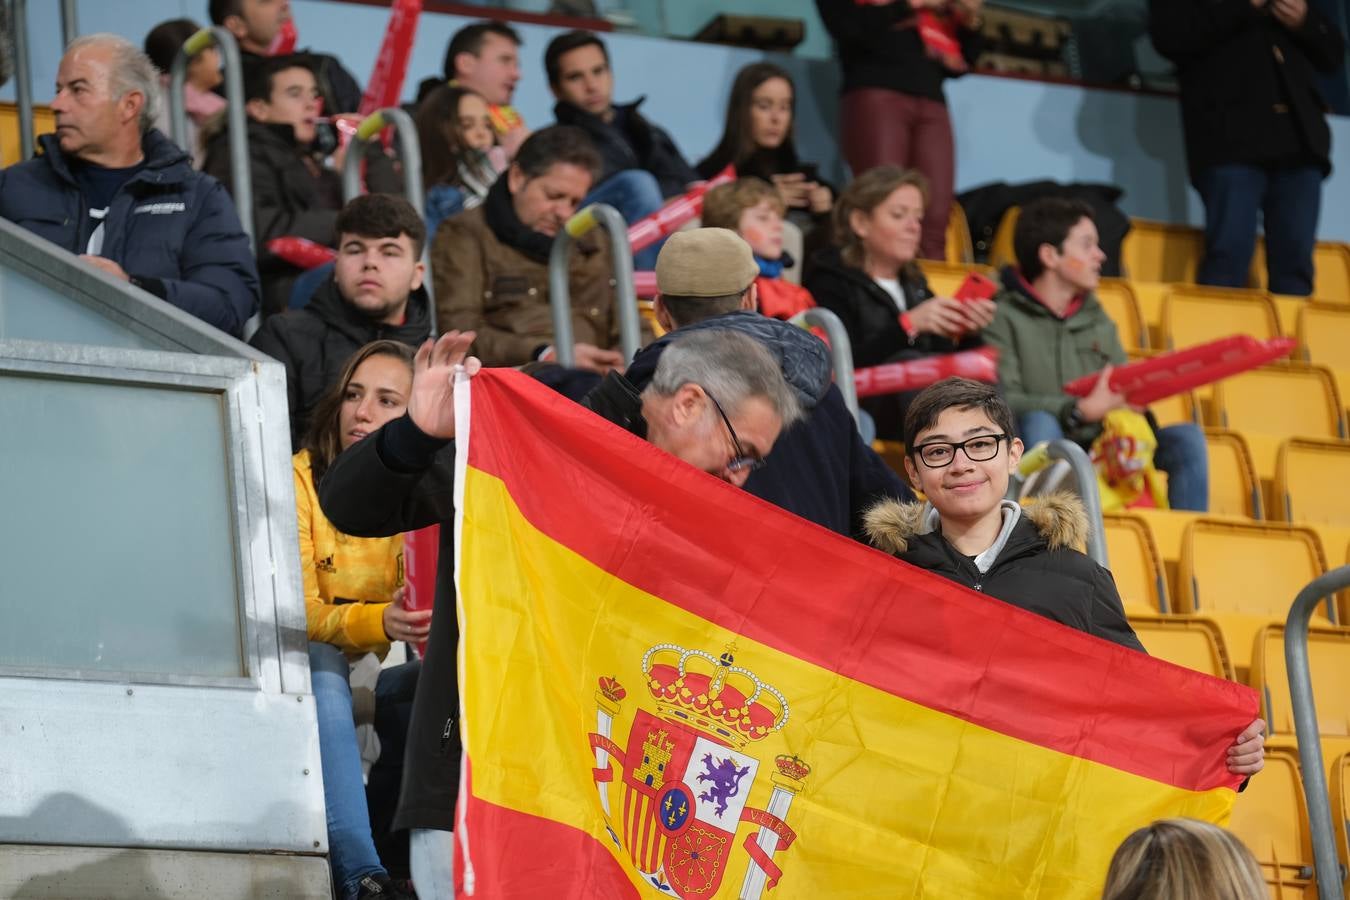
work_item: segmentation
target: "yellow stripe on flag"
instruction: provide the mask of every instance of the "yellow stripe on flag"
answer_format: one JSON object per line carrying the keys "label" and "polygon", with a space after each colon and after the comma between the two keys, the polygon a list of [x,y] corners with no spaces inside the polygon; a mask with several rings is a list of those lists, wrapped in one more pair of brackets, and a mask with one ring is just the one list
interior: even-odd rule
{"label": "yellow stripe on flag", "polygon": [[[465,484],[459,588],[473,603],[464,609],[463,711],[474,798],[579,829],[610,850],[641,896],[662,896],[634,871],[627,851],[610,835],[626,836],[624,766],[612,761],[614,780],[601,788],[591,774],[598,761],[588,739],[602,718],[596,683],[605,676],[622,686],[610,738],[624,749],[637,711],[658,712],[641,667],[643,652],[662,643],[719,653],[732,646],[736,663],[779,690],[789,703],[789,726],[739,749],[760,761],[745,804],[752,809],[769,809],[779,755],[810,762],[785,820],[797,839],[772,857],[783,873],[771,897],[917,897],[1086,898],[1099,895],[1111,852],[1140,823],[1178,814],[1225,823],[1235,795],[1226,788],[1192,792],[1010,737],[862,684],[722,628],[618,579],[539,531],[524,518],[501,480],[469,466]],[[742,821],[716,897],[738,897],[751,865],[742,843],[761,826]],[[601,810],[601,790],[609,795],[609,817]]]}

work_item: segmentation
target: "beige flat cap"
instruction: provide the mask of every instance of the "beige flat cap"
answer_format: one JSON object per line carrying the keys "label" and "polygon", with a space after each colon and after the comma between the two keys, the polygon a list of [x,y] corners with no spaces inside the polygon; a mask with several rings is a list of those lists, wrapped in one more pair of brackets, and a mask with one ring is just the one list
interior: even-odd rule
{"label": "beige flat cap", "polygon": [[716,297],[743,293],[760,273],[749,245],[732,230],[721,228],[699,228],[677,232],[669,237],[659,254],[655,270],[658,289],[663,295],[682,297]]}

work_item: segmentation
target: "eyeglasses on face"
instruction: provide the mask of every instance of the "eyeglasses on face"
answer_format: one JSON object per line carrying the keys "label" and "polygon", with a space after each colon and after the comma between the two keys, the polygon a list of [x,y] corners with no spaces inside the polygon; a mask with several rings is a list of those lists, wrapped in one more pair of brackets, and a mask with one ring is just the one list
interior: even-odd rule
{"label": "eyeglasses on face", "polygon": [[707,389],[703,388],[725,425],[731,440],[734,455],[726,465],[726,471],[735,472],[746,470],[752,472],[763,468],[766,464],[766,460],[759,456],[747,453],[743,447],[728,417],[718,401]]}
{"label": "eyeglasses on face", "polygon": [[958,450],[962,450],[969,460],[976,462],[991,460],[997,456],[1002,442],[1008,439],[1008,434],[993,434],[991,435],[978,435],[958,443],[938,441],[924,443],[915,447],[913,452],[928,468],[942,468],[952,463]]}

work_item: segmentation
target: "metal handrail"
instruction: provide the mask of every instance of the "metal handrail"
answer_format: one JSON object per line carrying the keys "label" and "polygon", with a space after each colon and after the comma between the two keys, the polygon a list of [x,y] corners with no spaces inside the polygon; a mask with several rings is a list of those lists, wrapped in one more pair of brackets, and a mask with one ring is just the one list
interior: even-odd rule
{"label": "metal handrail", "polygon": [[[390,107],[373,112],[360,122],[346,152],[341,173],[344,205],[362,193],[360,170],[365,145],[387,127],[393,127],[402,164],[405,197],[421,218],[425,219],[422,163],[418,130],[412,117],[402,109]],[[430,234],[423,245],[422,259],[425,269],[423,286],[428,296],[431,335],[437,334],[435,302],[430,257]]]}
{"label": "metal handrail", "polygon": [[1350,585],[1350,566],[1343,566],[1316,578],[1301,590],[1294,601],[1285,624],[1285,655],[1305,797],[1312,834],[1316,881],[1320,900],[1343,900],[1342,876],[1338,857],[1326,776],[1320,744],[1320,737],[1311,679],[1308,645],[1310,617],[1321,601]]}
{"label": "metal handrail", "polygon": [[804,327],[815,326],[823,329],[828,339],[834,378],[847,408],[857,423],[858,417],[858,404],[850,339],[843,323],[835,313],[822,307],[815,307],[804,310],[791,318],[789,322]]}
{"label": "metal handrail", "polygon": [[1047,455],[1050,460],[1062,460],[1068,463],[1077,484],[1077,490],[1089,520],[1089,529],[1086,548],[1087,555],[1104,568],[1110,568],[1104,533],[1104,524],[1096,470],[1086,451],[1077,444],[1065,438],[1048,442]]}
{"label": "metal handrail", "polygon": [[63,38],[63,46],[68,47],[78,35],[78,21],[76,9],[76,0],[61,0],[60,14]]}
{"label": "metal handrail", "polygon": [[27,14],[27,0],[11,0],[11,25],[13,33],[14,50],[15,92],[20,134],[20,161],[26,161],[33,156],[35,141],[32,84],[28,39]]}
{"label": "metal handrail", "polygon": [[600,224],[609,234],[616,294],[615,300],[620,336],[620,347],[625,363],[630,362],[639,348],[641,339],[640,316],[634,287],[632,257],[627,235],[627,223],[616,209],[606,204],[593,204],[581,210],[569,219],[553,241],[549,259],[549,288],[554,334],[554,345],[557,361],[568,368],[575,364],[574,341],[571,314],[569,263],[571,244]]}
{"label": "metal handrail", "polygon": [[252,183],[248,144],[242,64],[235,38],[226,28],[214,26],[201,29],[187,39],[179,49],[171,66],[169,95],[171,139],[189,153],[186,105],[184,94],[187,66],[192,57],[213,45],[220,49],[224,68],[227,122],[231,169],[231,193],[242,226],[251,248],[255,248]]}

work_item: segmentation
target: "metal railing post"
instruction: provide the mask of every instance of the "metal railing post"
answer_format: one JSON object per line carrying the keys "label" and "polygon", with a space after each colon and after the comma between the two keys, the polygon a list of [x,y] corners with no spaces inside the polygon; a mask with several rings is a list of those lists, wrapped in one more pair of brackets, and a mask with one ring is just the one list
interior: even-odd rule
{"label": "metal railing post", "polygon": [[[420,217],[425,219],[425,201],[419,137],[416,125],[411,116],[402,109],[391,107],[375,111],[360,122],[345,155],[341,174],[344,205],[362,193],[360,172],[365,144],[387,127],[394,127],[403,174],[405,197]],[[433,336],[437,334],[436,310],[429,251],[432,235],[428,234],[423,249],[422,259],[425,269],[423,286],[429,298],[430,330]]]}
{"label": "metal railing post", "polygon": [[615,299],[620,337],[620,349],[626,362],[630,362],[639,348],[641,339],[640,318],[633,281],[632,255],[627,236],[627,223],[614,207],[604,204],[593,204],[576,213],[556,236],[551,248],[549,260],[549,291],[554,330],[554,344],[557,360],[562,366],[571,367],[575,362],[570,293],[569,265],[571,244],[600,224],[607,230],[611,244],[616,295]]}
{"label": "metal railing post", "polygon": [[1062,439],[1048,442],[1047,453],[1049,460],[1066,460],[1077,483],[1078,491],[1089,520],[1089,530],[1086,549],[1087,555],[1104,568],[1110,568],[1104,533],[1104,524],[1096,471],[1088,454],[1082,447],[1071,441]]}
{"label": "metal railing post", "polygon": [[802,327],[816,326],[824,330],[828,339],[834,380],[840,391],[846,406],[856,422],[858,418],[858,403],[850,339],[844,326],[836,314],[821,306],[802,311],[788,321]]}
{"label": "metal railing post", "polygon": [[61,0],[61,21],[63,40],[63,47],[67,47],[78,35],[78,21],[76,7],[76,0]]}
{"label": "metal railing post", "polygon": [[247,132],[242,66],[237,44],[232,34],[221,26],[202,28],[190,37],[179,50],[171,66],[169,97],[171,139],[190,154],[191,148],[187,146],[187,122],[184,92],[187,65],[190,59],[213,44],[220,49],[224,69],[229,149],[231,156],[231,194],[250,247],[255,249],[252,184]]}
{"label": "metal railing post", "polygon": [[1327,781],[1320,744],[1320,735],[1313,695],[1308,646],[1310,617],[1322,600],[1350,585],[1350,566],[1344,566],[1326,573],[1311,582],[1301,590],[1294,601],[1285,624],[1285,655],[1303,784],[1312,835],[1316,881],[1320,900],[1343,900],[1342,875],[1338,858]]}
{"label": "metal railing post", "polygon": [[32,158],[35,143],[32,83],[28,37],[27,10],[27,0],[11,0],[11,18],[14,46],[15,93],[20,135],[20,162]]}

